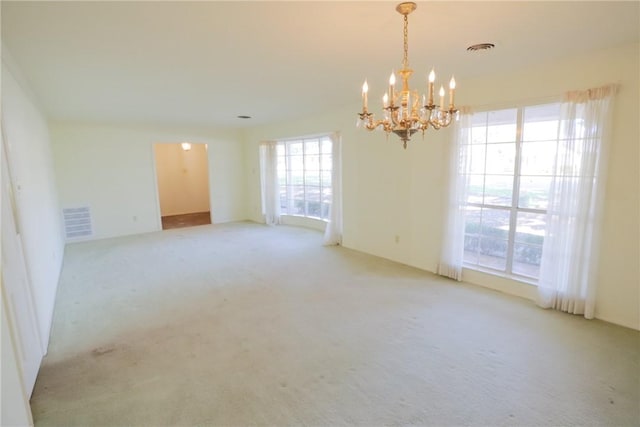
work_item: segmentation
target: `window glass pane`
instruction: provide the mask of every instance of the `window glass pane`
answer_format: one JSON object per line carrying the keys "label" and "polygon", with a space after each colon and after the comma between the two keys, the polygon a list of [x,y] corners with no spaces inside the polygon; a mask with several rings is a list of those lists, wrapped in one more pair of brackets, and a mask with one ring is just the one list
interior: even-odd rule
{"label": "window glass pane", "polygon": [[480,233],[481,222],[482,212],[482,208],[479,207],[467,206],[465,210],[465,233],[471,235],[476,235]]}
{"label": "window glass pane", "polygon": [[308,186],[320,186],[320,171],[315,170],[317,171],[306,171],[305,178],[305,184]]}
{"label": "window glass pane", "polygon": [[478,264],[482,266],[504,271],[506,268],[506,263],[508,243],[507,240],[480,237],[480,251]]}
{"label": "window glass pane", "polygon": [[488,112],[488,121],[489,125],[487,131],[487,143],[504,142],[513,142],[516,140],[517,122],[517,109],[507,109]]}
{"label": "window glass pane", "polygon": [[288,156],[287,159],[287,166],[289,170],[301,171],[304,169],[303,156]]}
{"label": "window glass pane", "polygon": [[538,245],[540,246],[543,244],[546,226],[546,214],[540,214],[524,212],[518,212],[517,217],[517,221],[515,237],[515,242]]}
{"label": "window glass pane", "polygon": [[330,208],[331,204],[329,203],[322,203],[322,214],[321,218],[323,219],[327,219],[329,218]]}
{"label": "window glass pane", "polygon": [[287,144],[286,150],[288,155],[302,155],[303,153],[303,142],[301,141],[293,141],[285,143]]}
{"label": "window glass pane", "polygon": [[483,202],[484,188],[484,175],[470,175],[469,178],[469,182],[467,194],[467,203],[477,203],[481,204]]}
{"label": "window glass pane", "polygon": [[320,145],[319,144],[319,140],[315,139],[311,140],[305,140],[305,155],[315,155],[319,154]]}
{"label": "window glass pane", "polygon": [[320,217],[321,213],[321,196],[320,187],[307,185],[305,188],[306,190],[307,211],[307,215],[315,217]]}
{"label": "window glass pane", "polygon": [[486,126],[483,121],[482,125],[474,125],[471,130],[471,144],[485,144],[487,136],[487,130]]}
{"label": "window glass pane", "polygon": [[305,166],[304,166],[306,171],[318,171],[320,168],[320,159],[318,155],[311,155],[307,154],[306,156],[305,154]]}
{"label": "window glass pane", "polygon": [[468,170],[472,173],[485,173],[485,159],[486,145],[471,145],[466,153],[470,158],[468,159],[469,165]]}
{"label": "window glass pane", "polygon": [[475,236],[465,235],[463,262],[477,265],[478,263],[479,237]]}
{"label": "window glass pane", "polygon": [[510,214],[509,210],[482,208],[481,227],[480,233],[484,236],[494,238],[507,239],[509,234],[509,230]]}
{"label": "window glass pane", "polygon": [[511,206],[513,201],[512,197],[513,189],[513,176],[495,175],[485,175],[484,204],[502,206]]}
{"label": "window glass pane", "polygon": [[304,180],[304,176],[302,172],[298,172],[300,173],[291,173],[290,175],[289,184],[291,185],[300,186],[300,188],[303,188]]}
{"label": "window glass pane", "polygon": [[542,254],[542,246],[518,243],[514,243],[514,251],[512,269],[513,273],[535,278],[539,277],[540,262]]}
{"label": "window glass pane", "polygon": [[522,208],[539,209],[547,209],[548,203],[549,191],[552,177],[540,177],[522,176],[520,179],[520,186],[518,206]]}
{"label": "window glass pane", "polygon": [[321,203],[318,201],[308,201],[307,212],[307,216],[309,216],[319,218],[321,217]]}
{"label": "window glass pane", "polygon": [[321,163],[320,166],[322,170],[332,171],[332,158],[330,154],[323,154],[320,159]]}
{"label": "window glass pane", "polygon": [[330,190],[332,183],[332,176],[331,172],[322,172],[321,175],[321,184],[323,188],[327,188]]}
{"label": "window glass pane", "polygon": [[328,138],[323,138],[321,142],[321,152],[324,154],[328,154],[330,158],[331,157],[332,151],[332,144],[330,139]]}
{"label": "window glass pane", "polygon": [[526,175],[552,175],[555,163],[556,150],[557,146],[557,142],[555,141],[548,141],[526,142],[522,143],[521,164],[521,174]]}
{"label": "window glass pane", "polygon": [[523,140],[524,141],[556,140],[558,131],[560,110],[560,103],[542,105],[526,107],[524,110]]}
{"label": "window glass pane", "polygon": [[480,126],[482,127],[486,126],[488,116],[488,112],[477,112],[472,114],[471,120],[471,124],[474,128],[476,126]]}
{"label": "window glass pane", "polygon": [[515,142],[509,143],[486,144],[486,173],[493,174],[506,174],[513,175],[514,171],[516,149]]}
{"label": "window glass pane", "polygon": [[305,215],[305,204],[304,199],[300,198],[296,199],[292,199],[290,202],[290,206],[288,212],[289,214],[294,215]]}

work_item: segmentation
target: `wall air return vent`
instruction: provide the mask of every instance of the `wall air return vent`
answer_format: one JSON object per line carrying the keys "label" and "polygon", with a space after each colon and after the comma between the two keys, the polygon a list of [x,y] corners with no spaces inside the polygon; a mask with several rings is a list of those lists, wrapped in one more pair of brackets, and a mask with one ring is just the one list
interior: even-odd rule
{"label": "wall air return vent", "polygon": [[91,214],[89,206],[79,206],[81,207],[63,208],[63,215],[65,231],[65,236],[67,241],[85,239],[93,236],[93,230]]}

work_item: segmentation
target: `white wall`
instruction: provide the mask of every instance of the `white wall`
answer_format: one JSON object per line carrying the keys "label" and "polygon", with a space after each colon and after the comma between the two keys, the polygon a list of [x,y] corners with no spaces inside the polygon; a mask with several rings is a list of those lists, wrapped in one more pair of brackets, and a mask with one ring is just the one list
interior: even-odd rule
{"label": "white wall", "polygon": [[[416,134],[405,151],[392,134],[387,142],[384,134],[355,130],[354,125],[360,103],[308,118],[300,119],[285,125],[273,125],[254,128],[245,132],[248,206],[248,215],[255,221],[261,221],[258,143],[262,140],[277,139],[338,130],[343,134],[343,172],[344,246],[394,260],[430,271],[435,271],[442,237],[444,184],[449,145],[450,129],[426,132],[424,139]],[[605,205],[603,248],[599,261],[600,267],[596,317],[640,330],[640,273],[637,261],[640,257],[638,143],[640,136],[637,119],[640,115],[638,98],[639,44],[634,44],[544,64],[509,74],[459,81],[458,105],[495,106],[560,97],[567,90],[593,87],[613,82],[622,84],[615,103],[614,130]],[[535,288],[512,280],[465,270],[463,280],[529,298],[535,296]]]}
{"label": "white wall", "polygon": [[46,348],[50,331],[58,282],[64,251],[61,214],[58,202],[48,127],[46,121],[22,79],[18,70],[5,59],[8,54],[4,49],[2,72],[2,125],[8,150],[7,157],[14,186],[19,226],[22,237],[25,259],[34,299],[39,330],[44,341],[42,348]]}
{"label": "white wall", "polygon": [[209,182],[212,217],[217,223],[246,219],[243,193],[245,186],[243,145],[238,141],[237,132],[231,132],[191,129],[96,124],[52,123],[51,127],[56,174],[61,206],[68,206],[88,204],[92,209],[95,238],[103,238],[161,230],[153,145],[159,143],[186,141],[208,144]]}
{"label": "white wall", "polygon": [[32,417],[26,392],[20,377],[20,368],[18,365],[18,357],[15,350],[16,346],[15,337],[12,336],[6,303],[3,295],[0,295],[0,383],[0,425],[5,426],[22,426],[33,425]]}
{"label": "white wall", "polygon": [[166,216],[202,212],[210,211],[208,168],[208,158],[206,144],[191,144],[190,150],[184,150],[180,144],[155,144],[156,171],[161,215]]}
{"label": "white wall", "polygon": [[[2,81],[1,85],[2,101],[2,131],[7,150],[7,163],[11,173],[11,183],[2,182],[3,186],[10,184],[14,192],[16,205],[16,217],[22,242],[22,250],[29,282],[29,292],[34,302],[34,313],[40,339],[41,350],[47,348],[51,327],[56,292],[64,251],[60,211],[58,203],[49,135],[46,121],[33,95],[6,48],[2,48]],[[13,335],[12,330],[15,321],[7,309],[5,298],[5,283],[1,282],[2,296],[0,303],[1,343],[1,356],[0,425],[32,425],[28,397],[32,390],[27,390],[22,380],[22,368],[17,345],[23,337]],[[39,351],[31,358],[38,364],[43,352]],[[15,311],[30,311],[20,307],[14,307]],[[11,250],[3,246],[2,251]],[[10,231],[2,229],[2,233]]]}

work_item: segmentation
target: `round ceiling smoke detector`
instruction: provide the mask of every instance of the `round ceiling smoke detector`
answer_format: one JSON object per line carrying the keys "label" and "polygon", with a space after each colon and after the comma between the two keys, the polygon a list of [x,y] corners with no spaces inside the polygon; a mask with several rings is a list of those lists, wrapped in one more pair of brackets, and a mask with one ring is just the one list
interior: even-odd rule
{"label": "round ceiling smoke detector", "polygon": [[473,52],[478,51],[487,51],[494,48],[496,46],[492,43],[478,43],[480,44],[475,44],[468,47],[466,50],[469,51]]}

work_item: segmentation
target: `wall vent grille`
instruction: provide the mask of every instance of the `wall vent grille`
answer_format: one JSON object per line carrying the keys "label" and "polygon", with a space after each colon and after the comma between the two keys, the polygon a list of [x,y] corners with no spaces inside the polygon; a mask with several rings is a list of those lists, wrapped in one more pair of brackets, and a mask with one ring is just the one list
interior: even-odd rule
{"label": "wall vent grille", "polygon": [[76,240],[93,236],[93,229],[90,208],[87,206],[80,206],[82,207],[64,208],[63,213],[65,232],[65,236],[67,240]]}

